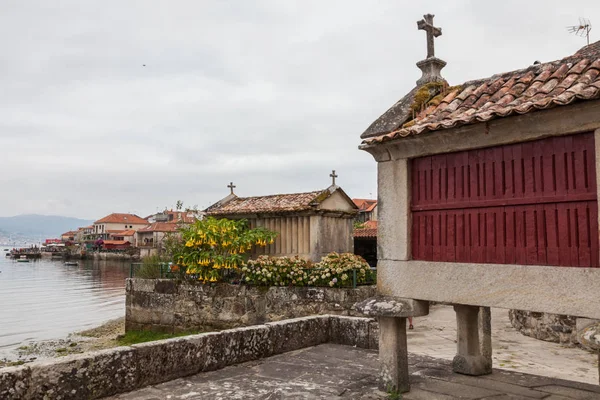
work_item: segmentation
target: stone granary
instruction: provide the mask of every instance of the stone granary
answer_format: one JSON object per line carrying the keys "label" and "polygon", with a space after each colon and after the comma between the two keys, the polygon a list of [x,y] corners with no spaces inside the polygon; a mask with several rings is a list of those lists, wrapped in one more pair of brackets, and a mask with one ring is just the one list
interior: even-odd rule
{"label": "stone granary", "polygon": [[458,325],[457,354],[452,364],[455,372],[473,375],[489,374],[492,370],[489,307],[545,312],[600,319],[600,274],[598,224],[598,187],[600,154],[600,42],[589,45],[562,60],[532,65],[523,69],[451,86],[441,77],[440,70],[446,63],[434,56],[433,39],[442,32],[433,26],[433,15],[427,15],[417,26],[427,31],[428,57],[416,65],[424,72],[416,87],[381,116],[363,133],[360,148],[370,153],[378,163],[378,297],[362,305],[367,314],[380,317],[380,354],[383,383],[405,392],[409,389],[406,362],[406,317],[427,314],[429,301],[454,303]]}
{"label": "stone granary", "polygon": [[342,189],[335,184],[335,176],[333,183],[328,189],[303,193],[283,194],[249,197],[239,197],[233,193],[234,185],[230,184],[231,193],[226,197],[205,210],[207,216],[234,219],[247,219],[251,228],[264,227],[278,233],[274,243],[263,247],[256,247],[251,255],[252,259],[260,255],[293,257],[297,255],[311,261],[320,261],[321,257],[331,252],[353,252],[353,219],[359,210]]}

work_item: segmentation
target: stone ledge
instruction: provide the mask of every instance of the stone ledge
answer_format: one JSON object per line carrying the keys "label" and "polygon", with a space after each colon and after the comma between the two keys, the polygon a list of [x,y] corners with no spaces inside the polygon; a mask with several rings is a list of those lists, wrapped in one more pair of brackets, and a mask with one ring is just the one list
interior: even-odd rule
{"label": "stone ledge", "polygon": [[259,325],[145,343],[95,352],[68,356],[59,360],[41,361],[17,367],[9,367],[0,370],[0,398],[25,400],[32,399],[96,399],[203,372],[217,370],[229,365],[250,361],[329,342],[360,347],[373,348],[377,328],[371,319],[364,318],[325,315],[298,318]]}

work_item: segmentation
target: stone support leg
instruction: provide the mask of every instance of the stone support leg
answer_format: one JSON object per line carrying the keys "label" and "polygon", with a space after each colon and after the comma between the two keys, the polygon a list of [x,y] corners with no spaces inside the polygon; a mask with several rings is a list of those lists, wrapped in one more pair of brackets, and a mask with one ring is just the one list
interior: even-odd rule
{"label": "stone support leg", "polygon": [[454,305],[457,319],[457,354],[453,360],[453,371],[458,373],[477,376],[480,375],[490,374],[492,370],[491,353],[491,320],[488,308],[460,305]]}
{"label": "stone support leg", "polygon": [[380,375],[381,389],[385,391],[396,391],[400,393],[408,392],[410,388],[409,383],[408,360],[406,326],[406,318],[396,317],[379,317],[379,322],[380,336],[379,341]]}

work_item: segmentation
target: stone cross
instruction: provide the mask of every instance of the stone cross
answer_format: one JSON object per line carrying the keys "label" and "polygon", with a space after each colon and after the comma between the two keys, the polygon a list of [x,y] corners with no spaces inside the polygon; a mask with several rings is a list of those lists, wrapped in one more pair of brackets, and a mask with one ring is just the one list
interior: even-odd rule
{"label": "stone cross", "polygon": [[335,170],[332,170],[332,173],[328,176],[332,177],[332,186],[335,186],[336,185],[335,180],[338,176],[335,172]]}
{"label": "stone cross", "polygon": [[434,26],[433,27],[433,22],[434,14],[426,14],[423,19],[417,22],[418,30],[425,30],[427,34],[427,58],[435,57],[434,46],[434,37],[442,36],[442,29]]}
{"label": "stone cross", "polygon": [[229,188],[230,188],[231,192],[231,194],[234,194],[234,190],[233,189],[237,187],[234,184],[233,186],[233,182],[230,182],[230,184],[226,186]]}

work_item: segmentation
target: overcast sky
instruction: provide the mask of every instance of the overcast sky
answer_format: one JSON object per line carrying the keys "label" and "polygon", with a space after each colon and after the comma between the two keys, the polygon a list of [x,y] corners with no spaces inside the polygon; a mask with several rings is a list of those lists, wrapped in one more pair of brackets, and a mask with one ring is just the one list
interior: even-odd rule
{"label": "overcast sky", "polygon": [[357,149],[360,135],[368,125],[414,86],[421,73],[414,64],[426,56],[425,32],[416,30],[416,21],[428,12],[435,14],[435,25],[442,27],[443,35],[436,40],[436,55],[449,63],[442,74],[452,84],[567,56],[585,45],[585,39],[569,34],[565,28],[584,16],[599,24],[591,39],[600,39],[600,1],[452,1],[216,0],[212,1],[94,0],[2,0],[0,9],[0,217],[33,212],[96,219],[112,212],[132,212],[144,216],[183,200],[185,205],[203,208],[227,195],[229,180],[237,185],[236,194],[245,196],[318,190],[329,186],[331,169],[337,170],[339,185],[352,197],[376,196],[376,164],[370,155]]}

